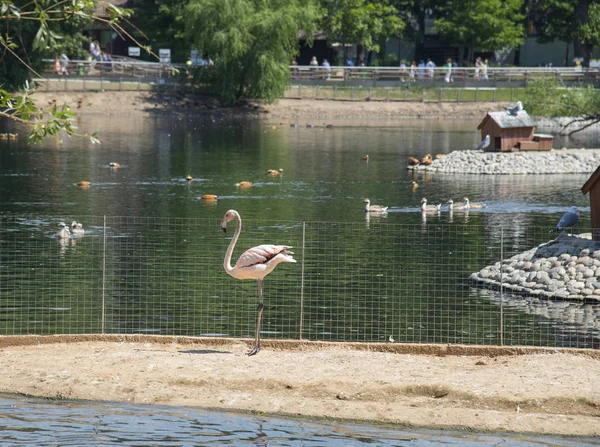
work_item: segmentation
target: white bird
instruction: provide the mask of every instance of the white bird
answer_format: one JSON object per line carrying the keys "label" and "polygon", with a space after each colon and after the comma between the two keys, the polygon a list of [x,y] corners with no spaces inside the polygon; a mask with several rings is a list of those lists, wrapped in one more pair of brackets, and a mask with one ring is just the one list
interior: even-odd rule
{"label": "white bird", "polygon": [[435,205],[427,205],[427,200],[426,198],[422,198],[420,207],[421,211],[440,211],[441,207],[441,204]]}
{"label": "white bird", "polygon": [[366,203],[365,210],[366,213],[378,213],[382,214],[383,213],[387,213],[388,208],[386,205],[386,207],[378,205],[370,205],[370,199],[366,198],[362,202]]}
{"label": "white bird", "polygon": [[228,210],[221,222],[221,227],[225,233],[226,229],[228,223],[235,219],[237,222],[236,230],[226,252],[223,265],[226,272],[231,276],[237,279],[255,279],[258,283],[258,295],[259,301],[256,331],[254,347],[246,354],[253,355],[260,351],[260,329],[263,306],[262,290],[264,277],[271,273],[278,264],[284,262],[296,262],[289,250],[292,246],[280,245],[270,245],[266,244],[253,247],[245,251],[238,259],[234,267],[231,266],[231,259],[234,248],[240,234],[242,225],[241,218],[238,212],[234,210]]}
{"label": "white bird", "polygon": [[65,222],[61,222],[57,225],[59,226],[59,230],[55,233],[56,238],[61,239],[67,239],[71,237],[71,233]]}
{"label": "white bird", "polygon": [[581,212],[577,207],[573,206],[562,216],[557,225],[554,229],[550,230],[550,233],[554,232],[558,232],[563,230],[567,228],[573,228],[578,223]]}
{"label": "white bird", "polygon": [[463,199],[465,202],[465,209],[480,209],[485,208],[488,206],[484,203],[478,202],[471,202],[468,197],[464,197]]}
{"label": "white bird", "polygon": [[466,202],[454,202],[453,199],[449,199],[447,202],[448,204],[449,210],[464,210],[469,208],[466,208]]}
{"label": "white bird", "polygon": [[507,107],[507,114],[515,116],[518,115],[519,112],[523,111],[523,106],[520,100],[515,103]]}
{"label": "white bird", "polygon": [[77,223],[76,221],[72,221],[70,230],[72,235],[75,236],[83,236],[85,232],[81,223]]}
{"label": "white bird", "polygon": [[484,140],[482,140],[479,144],[475,146],[474,150],[483,150],[487,148],[490,144],[491,139],[489,134],[487,134]]}

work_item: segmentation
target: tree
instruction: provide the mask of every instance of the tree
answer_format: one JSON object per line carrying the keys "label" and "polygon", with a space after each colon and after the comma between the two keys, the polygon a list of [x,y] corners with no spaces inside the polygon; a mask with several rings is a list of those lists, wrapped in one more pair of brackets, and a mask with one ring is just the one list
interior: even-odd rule
{"label": "tree", "polygon": [[[600,45],[600,3],[587,0],[537,0],[532,3],[530,13],[536,20],[536,25],[539,31],[537,40],[542,43],[550,42],[556,39],[563,41],[574,46],[574,57],[583,58],[588,64],[594,47]],[[568,46],[565,58],[565,65],[569,65]]]}
{"label": "tree", "polygon": [[463,59],[471,61],[474,48],[484,51],[495,51],[507,48],[514,48],[523,43],[525,34],[523,22],[524,16],[521,12],[522,0],[450,0],[440,7],[437,13],[435,25],[442,35],[457,45],[464,45]]}
{"label": "tree", "polygon": [[585,129],[600,122],[600,92],[592,86],[582,89],[567,89],[562,84],[552,80],[540,80],[529,83],[525,91],[526,96],[523,101],[524,107],[530,114],[534,115],[552,117],[574,117],[564,125],[559,133],[570,135]]}
{"label": "tree", "polygon": [[400,37],[406,23],[399,17],[399,12],[390,0],[377,0],[373,1],[363,0],[322,0],[322,4],[325,10],[325,14],[320,22],[322,30],[328,34],[330,41],[344,43],[358,44],[358,59],[364,59],[363,50],[372,51],[379,51],[379,39],[395,36]]}
{"label": "tree", "polygon": [[289,81],[289,65],[299,50],[298,33],[300,29],[312,40],[320,14],[320,7],[312,0],[191,0],[185,10],[186,18],[186,32],[196,48],[210,55],[215,64],[210,78],[211,90],[224,99],[231,102],[237,102],[244,97],[262,98],[271,101],[283,94]]}
{"label": "tree", "polygon": [[[99,20],[107,23],[118,32],[124,32],[120,25],[120,20],[129,16],[129,11],[103,1],[89,0],[47,0],[34,2],[2,0],[0,7],[0,78],[4,81],[0,88],[0,116],[31,126],[30,140],[36,142],[48,136],[58,135],[59,131],[66,131],[68,135],[77,135],[73,123],[75,115],[67,105],[59,109],[55,106],[45,113],[38,109],[30,97],[34,90],[30,88],[30,79],[34,76],[42,77],[39,73],[44,57],[52,56],[59,51],[72,47],[72,55],[84,38],[77,35],[82,28],[92,20]],[[111,15],[107,18],[97,17],[94,14],[98,4],[104,5]],[[94,142],[99,142],[94,132],[87,136]],[[17,93],[11,93],[20,88]]]}

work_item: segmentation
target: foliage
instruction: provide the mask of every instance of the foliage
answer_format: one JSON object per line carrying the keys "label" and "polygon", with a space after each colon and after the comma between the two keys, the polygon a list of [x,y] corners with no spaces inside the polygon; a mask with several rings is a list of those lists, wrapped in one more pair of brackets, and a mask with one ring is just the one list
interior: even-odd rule
{"label": "foliage", "polygon": [[379,51],[378,39],[395,36],[399,38],[405,27],[404,21],[400,18],[399,13],[390,0],[377,0],[373,1],[363,0],[321,0],[326,12],[321,21],[321,29],[327,33],[331,42],[352,43],[363,45],[366,50]]}
{"label": "foliage", "polygon": [[439,16],[436,20],[435,25],[442,35],[451,40],[456,45],[465,45],[485,51],[494,51],[506,48],[512,48],[516,47],[524,42],[524,30],[523,21],[525,17],[520,10],[524,0],[450,0],[438,9]]}
{"label": "foliage", "polygon": [[313,0],[191,0],[185,11],[186,21],[186,33],[197,48],[210,55],[214,62],[212,82],[213,91],[222,98],[235,103],[244,97],[260,98],[271,101],[282,95],[289,80],[289,64],[298,52],[298,30],[302,30],[311,42],[321,10]]}
{"label": "foliage", "polygon": [[560,133],[568,132],[569,135],[584,129],[600,121],[600,92],[592,86],[580,89],[569,89],[554,80],[537,80],[529,83],[525,90],[525,97],[523,103],[525,109],[532,115],[552,117],[575,117],[563,127]]}
{"label": "foliage", "polygon": [[[67,105],[59,109],[54,105],[46,114],[39,110],[29,96],[34,92],[30,88],[29,80],[34,75],[41,77],[38,73],[43,63],[43,58],[63,52],[76,56],[82,47],[83,35],[78,35],[83,28],[93,20],[98,20],[106,23],[119,32],[124,32],[119,22],[129,16],[130,12],[103,1],[91,0],[47,0],[32,2],[20,0],[0,0],[0,77],[4,83],[0,88],[0,116],[31,126],[30,140],[36,142],[48,136],[56,136],[61,131],[65,131],[69,136],[77,134],[73,121],[75,114]],[[108,17],[98,17],[94,15],[98,5],[104,5],[109,13]],[[99,141],[96,134],[87,135],[94,144]],[[9,92],[17,90],[19,85],[25,85],[24,90],[14,94]]]}

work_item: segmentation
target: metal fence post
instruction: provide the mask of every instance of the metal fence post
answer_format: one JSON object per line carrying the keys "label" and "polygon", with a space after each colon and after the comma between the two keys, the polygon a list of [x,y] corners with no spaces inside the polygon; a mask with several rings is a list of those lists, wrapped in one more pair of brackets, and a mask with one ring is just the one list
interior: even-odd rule
{"label": "metal fence post", "polygon": [[304,311],[304,292],[305,270],[305,244],[306,224],[307,223],[303,222],[302,231],[302,249],[301,272],[301,280],[300,303],[299,330],[299,340],[302,340]]}
{"label": "metal fence post", "polygon": [[105,306],[106,272],[106,214],[103,217],[103,252],[102,275],[102,298],[101,321],[101,333],[104,334],[105,332]]}
{"label": "metal fence post", "polygon": [[503,237],[503,227],[501,227],[501,235],[500,258],[500,329],[500,341],[499,339],[500,346],[504,346],[503,339],[503,334],[504,330],[503,325],[503,273],[504,275],[503,260],[504,256],[503,253],[503,244],[504,246]]}

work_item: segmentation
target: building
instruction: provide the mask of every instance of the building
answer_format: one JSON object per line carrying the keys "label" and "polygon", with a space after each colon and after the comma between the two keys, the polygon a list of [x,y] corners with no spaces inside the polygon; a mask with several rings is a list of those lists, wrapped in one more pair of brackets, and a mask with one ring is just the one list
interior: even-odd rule
{"label": "building", "polygon": [[485,139],[486,135],[490,135],[491,142],[486,151],[491,152],[508,152],[518,150],[522,151],[531,150],[548,150],[552,149],[552,136],[543,134],[534,134],[535,125],[533,119],[528,115],[526,111],[521,111],[514,115],[509,114],[505,110],[500,112],[489,112],[479,125],[478,128],[481,132],[482,140]]}
{"label": "building", "polygon": [[593,240],[600,241],[600,165],[598,167],[581,189],[584,195],[589,193],[590,195],[591,221],[592,235]]}

